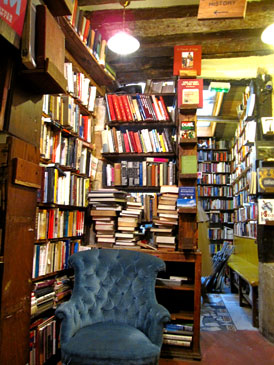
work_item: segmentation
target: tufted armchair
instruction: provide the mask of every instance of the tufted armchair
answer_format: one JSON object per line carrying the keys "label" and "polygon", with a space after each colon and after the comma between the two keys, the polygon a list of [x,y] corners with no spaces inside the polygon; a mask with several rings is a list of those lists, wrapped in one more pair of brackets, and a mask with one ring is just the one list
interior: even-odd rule
{"label": "tufted armchair", "polygon": [[126,250],[106,249],[94,249],[76,253],[69,258],[69,264],[74,268],[75,276],[75,284],[71,298],[68,302],[62,304],[56,311],[56,316],[62,320],[61,327],[61,343],[62,363],[72,365],[153,365],[158,363],[162,341],[162,334],[163,324],[169,320],[170,316],[168,311],[157,302],[155,294],[155,284],[157,273],[165,269],[165,264],[161,259],[145,253]]}

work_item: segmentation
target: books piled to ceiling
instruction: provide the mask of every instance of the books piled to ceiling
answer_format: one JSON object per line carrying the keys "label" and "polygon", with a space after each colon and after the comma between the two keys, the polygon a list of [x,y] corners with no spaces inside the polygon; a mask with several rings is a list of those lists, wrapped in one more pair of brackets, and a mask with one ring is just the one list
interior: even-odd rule
{"label": "books piled to ceiling", "polygon": [[168,249],[175,250],[176,246],[175,228],[178,224],[177,200],[178,198],[178,186],[172,185],[162,185],[160,191],[160,196],[158,202],[157,216],[153,220],[155,227],[151,228],[151,232],[153,232],[153,242],[155,246],[159,249]]}
{"label": "books piled to ceiling", "polygon": [[129,194],[127,197],[127,204],[126,208],[121,211],[118,218],[118,230],[115,234],[115,244],[118,246],[131,247],[139,248],[136,243],[141,234],[140,230],[138,229],[141,222],[141,218],[143,214],[143,210],[144,208],[141,202],[137,201]]}
{"label": "books piled to ceiling", "polygon": [[90,214],[94,223],[94,229],[96,233],[96,243],[100,246],[108,247],[112,247],[115,242],[115,235],[117,223],[117,217],[118,213],[122,211],[126,203],[126,193],[115,189],[99,189],[99,190],[88,192],[88,198],[89,204],[91,207]]}

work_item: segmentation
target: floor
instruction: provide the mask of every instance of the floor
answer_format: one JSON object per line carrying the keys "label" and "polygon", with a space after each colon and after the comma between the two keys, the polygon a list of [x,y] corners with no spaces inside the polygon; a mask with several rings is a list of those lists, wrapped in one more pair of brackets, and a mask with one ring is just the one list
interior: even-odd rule
{"label": "floor", "polygon": [[[238,296],[233,294],[221,294],[220,296],[227,309],[235,327],[231,330],[205,330],[201,331],[201,342],[202,361],[189,361],[160,359],[159,365],[191,365],[193,364],[200,365],[274,365],[274,345],[267,341],[251,323],[251,309],[246,307],[239,307],[238,300]],[[211,298],[213,301],[217,298]]]}

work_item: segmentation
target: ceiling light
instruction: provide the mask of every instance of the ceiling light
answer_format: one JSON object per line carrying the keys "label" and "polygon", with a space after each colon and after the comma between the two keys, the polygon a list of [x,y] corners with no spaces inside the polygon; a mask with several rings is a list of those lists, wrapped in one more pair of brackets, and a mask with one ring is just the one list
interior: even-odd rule
{"label": "ceiling light", "polygon": [[270,25],[263,31],[263,32],[261,36],[261,40],[265,43],[270,45],[274,45],[274,23]]}
{"label": "ceiling light", "polygon": [[133,53],[139,49],[140,45],[139,41],[124,30],[125,20],[125,9],[130,3],[130,1],[122,0],[120,0],[120,3],[123,7],[123,16],[122,31],[120,31],[114,35],[109,39],[107,44],[109,49],[114,52],[118,54],[125,55]]}

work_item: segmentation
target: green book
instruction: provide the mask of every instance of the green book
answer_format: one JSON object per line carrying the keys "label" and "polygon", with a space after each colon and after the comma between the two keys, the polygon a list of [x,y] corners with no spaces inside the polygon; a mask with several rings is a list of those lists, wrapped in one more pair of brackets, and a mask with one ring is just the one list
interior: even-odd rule
{"label": "green book", "polygon": [[197,173],[197,159],[196,155],[185,155],[181,156],[181,173],[184,174],[193,174]]}

